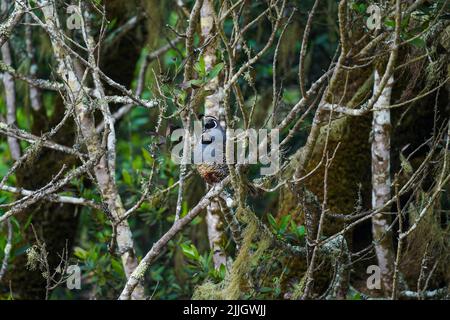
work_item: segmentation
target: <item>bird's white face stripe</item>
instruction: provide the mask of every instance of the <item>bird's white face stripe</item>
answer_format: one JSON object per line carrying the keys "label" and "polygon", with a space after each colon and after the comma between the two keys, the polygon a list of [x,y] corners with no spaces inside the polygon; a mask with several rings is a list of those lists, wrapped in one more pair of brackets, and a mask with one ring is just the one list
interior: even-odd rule
{"label": "bird's white face stripe", "polygon": [[213,117],[207,116],[209,117],[205,117],[204,127],[204,131],[217,128],[218,126],[218,120]]}

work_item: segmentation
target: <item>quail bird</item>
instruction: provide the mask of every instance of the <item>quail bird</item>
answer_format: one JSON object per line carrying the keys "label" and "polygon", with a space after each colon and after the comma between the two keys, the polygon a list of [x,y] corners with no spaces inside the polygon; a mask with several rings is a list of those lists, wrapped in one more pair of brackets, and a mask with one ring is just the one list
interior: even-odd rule
{"label": "quail bird", "polygon": [[[202,178],[209,184],[214,184],[218,183],[228,176],[229,172],[228,165],[226,164],[225,157],[226,133],[224,129],[216,118],[211,116],[204,116],[204,125],[201,138],[200,140],[202,153],[211,150],[211,154],[206,156],[211,156],[214,160],[210,160],[208,159],[197,165],[197,170]],[[218,159],[215,158],[216,152],[222,161],[215,161]],[[215,139],[218,138],[221,137],[221,142]]]}

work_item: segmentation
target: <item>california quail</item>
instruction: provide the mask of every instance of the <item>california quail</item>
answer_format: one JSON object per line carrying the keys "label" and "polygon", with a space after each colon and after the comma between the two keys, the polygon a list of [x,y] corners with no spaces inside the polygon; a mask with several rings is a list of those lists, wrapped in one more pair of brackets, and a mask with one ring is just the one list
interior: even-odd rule
{"label": "california quail", "polygon": [[[229,173],[228,165],[226,164],[225,157],[226,133],[224,129],[216,118],[211,116],[204,116],[204,124],[201,138],[199,142],[201,143],[201,149],[204,157],[202,163],[197,165],[197,170],[202,178],[209,184],[214,184],[223,180]],[[217,161],[215,152],[218,152],[218,157],[220,157],[222,161]],[[217,140],[216,138],[221,138],[221,141]],[[204,152],[208,153],[212,150],[210,155]],[[209,155],[212,159],[207,159]]]}

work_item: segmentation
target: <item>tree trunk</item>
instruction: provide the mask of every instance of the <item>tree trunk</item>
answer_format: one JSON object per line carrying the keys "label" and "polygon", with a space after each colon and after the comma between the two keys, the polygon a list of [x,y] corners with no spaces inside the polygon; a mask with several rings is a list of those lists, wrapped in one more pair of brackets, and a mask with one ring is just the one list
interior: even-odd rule
{"label": "tree trunk", "polygon": [[[372,137],[372,209],[376,210],[383,207],[391,198],[390,157],[391,147],[390,149],[391,119],[389,108],[394,80],[392,75],[374,107],[373,116]],[[392,287],[394,260],[394,252],[392,242],[392,233],[390,230],[390,221],[389,212],[381,212],[372,217],[372,231],[375,244],[375,250],[381,273],[381,281],[384,292],[386,296],[391,295]],[[378,71],[375,71],[374,93],[377,91],[381,80]]]}
{"label": "tree trunk", "polygon": [[[71,249],[77,230],[79,207],[68,204],[51,203],[46,201],[41,201],[16,216],[22,227],[31,217],[31,222],[46,244],[49,255],[49,263],[51,267],[56,267],[60,260],[59,255],[66,246]],[[133,78],[136,62],[144,45],[149,40],[145,36],[146,26],[139,22],[134,28],[144,31],[130,31],[128,35],[117,42],[113,49],[119,53],[104,52],[105,59],[99,59],[103,64],[102,70],[116,81],[128,85]],[[76,159],[72,156],[48,149],[44,149],[30,161],[23,166],[19,167],[16,173],[17,185],[26,189],[35,190],[50,181],[56,172],[60,170],[63,163],[70,166],[76,163]],[[7,284],[10,280],[14,298],[31,299],[43,299],[45,295],[45,280],[39,271],[31,271],[26,268],[27,259],[25,254],[21,254],[14,259],[14,263],[3,284]],[[50,129],[61,120],[64,113],[64,103],[58,96],[55,103],[55,110],[51,119],[47,118],[45,109],[32,109],[33,123],[31,132],[39,136]],[[110,19],[118,17],[117,21],[118,25],[125,23],[131,14],[135,13],[129,9],[135,9],[120,1],[107,1],[107,14]],[[75,125],[70,119],[52,139],[61,144],[71,146],[74,142],[75,133],[74,131]],[[34,234],[29,226],[24,232],[24,239],[15,246],[19,247],[28,246],[35,242]],[[156,29],[156,25],[152,25],[152,30]],[[152,37],[156,37],[156,33],[152,33]],[[33,105],[38,98],[34,98]],[[124,14],[125,10],[129,14]]]}
{"label": "tree trunk", "polygon": [[[217,201],[212,201],[207,208],[206,220],[210,247],[213,252],[213,259],[215,268],[218,269],[222,264],[226,266],[226,256],[224,248],[225,239],[224,224],[221,214],[220,206]],[[213,116],[219,119],[224,116],[223,106],[220,102],[220,89],[219,79],[217,76],[205,85],[205,90],[210,90],[215,92],[205,98],[205,109],[204,111],[206,116]],[[201,34],[204,42],[213,36],[214,26],[214,9],[212,1],[208,0],[204,0],[200,13],[200,18]],[[206,46],[204,54],[205,66],[207,72],[211,70],[216,64],[216,60],[217,40],[214,39]],[[221,125],[225,125],[224,121],[221,121]]]}

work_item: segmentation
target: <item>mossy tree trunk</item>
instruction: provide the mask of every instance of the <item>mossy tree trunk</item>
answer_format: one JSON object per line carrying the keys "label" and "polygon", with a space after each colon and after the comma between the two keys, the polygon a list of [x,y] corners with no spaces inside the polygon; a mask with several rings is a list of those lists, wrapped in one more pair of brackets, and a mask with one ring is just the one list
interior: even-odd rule
{"label": "mossy tree trunk", "polygon": [[[450,89],[448,84],[449,70],[449,26],[442,20],[426,35],[427,49],[434,61],[431,65],[426,59],[419,59],[425,53],[425,49],[404,45],[399,52],[398,65],[413,60],[414,61],[395,71],[391,105],[412,99],[419,93],[441,86],[440,88],[421,98],[406,104],[400,108],[392,109],[392,123],[390,155],[391,176],[401,168],[400,153],[406,146],[410,150],[414,150],[433,134],[433,128],[438,127],[450,116],[449,99]],[[346,215],[371,209],[371,172],[372,114],[363,116],[341,116],[331,121],[327,149],[333,151],[339,142],[339,148],[328,172],[328,204],[331,212]],[[373,81],[374,66],[345,70],[341,73],[333,93],[334,101],[352,107],[359,106],[362,101],[355,96],[364,97],[370,94]],[[305,223],[305,216],[296,193],[286,187],[280,193],[278,217],[293,213],[299,216],[298,223]],[[415,252],[411,244],[419,239],[411,239],[403,259],[409,261],[410,265],[403,263],[400,271],[406,270],[408,283],[414,287],[420,272],[420,260],[411,264],[413,257],[421,257],[426,249],[417,242],[415,246],[420,252]],[[371,223],[366,222],[345,233],[353,252],[364,249],[372,244]],[[321,160],[326,143],[327,129],[325,124],[321,129],[310,160],[307,167],[306,172],[313,170]],[[323,178],[324,172],[323,165],[301,185],[316,194],[321,202],[324,194]],[[343,229],[344,223],[342,219],[326,217],[323,233],[326,237]],[[352,50],[356,53],[368,43],[355,41],[364,35],[363,28],[353,27],[351,35]],[[378,263],[373,257],[355,263],[355,272],[365,275],[367,266]],[[414,154],[410,161],[416,169],[424,157],[423,150]],[[393,234],[384,236],[385,241],[396,243],[397,225],[394,225]],[[378,64],[385,64],[387,57],[380,57]],[[430,240],[422,239],[421,242],[436,243],[429,234]],[[428,229],[440,229],[439,224]],[[386,208],[386,211],[395,211],[395,208]],[[439,115],[436,124],[435,110]],[[365,281],[362,289],[366,290]],[[380,292],[369,292],[376,295]]]}
{"label": "mossy tree trunk", "polygon": [[[60,261],[59,256],[66,247],[70,250],[74,242],[77,230],[79,207],[68,204],[53,203],[46,201],[41,201],[16,216],[21,226],[24,226],[26,222],[31,221],[41,240],[45,241],[47,250],[49,254],[48,258],[51,268],[56,267]],[[102,63],[102,70],[117,82],[128,85],[130,84],[134,76],[136,64],[142,49],[148,40],[156,38],[159,34],[153,30],[159,29],[154,25],[147,25],[145,19],[141,19],[133,28],[117,41],[113,47],[107,52],[103,52],[104,59],[99,59]],[[49,182],[57,172],[61,170],[63,164],[70,167],[78,162],[74,156],[63,154],[54,150],[44,149],[16,171],[17,185],[26,189],[35,190]],[[5,283],[11,282],[12,293],[15,298],[28,299],[44,299],[46,290],[46,281],[39,271],[31,271],[26,268],[27,257],[24,253],[15,258]],[[33,123],[31,132],[38,135],[49,130],[60,121],[64,114],[64,102],[58,97],[55,101],[54,110],[49,118],[47,110],[32,110]],[[137,1],[133,5],[120,1],[108,1],[106,7],[108,20],[117,19],[118,26],[126,23],[136,12]],[[67,146],[73,145],[76,134],[74,131],[75,125],[70,119],[54,137],[54,141]],[[21,242],[15,246],[19,247],[29,246],[35,242],[35,237],[30,226],[24,232],[24,236]],[[152,3],[155,9],[159,3]],[[155,35],[147,37],[148,32]]]}

